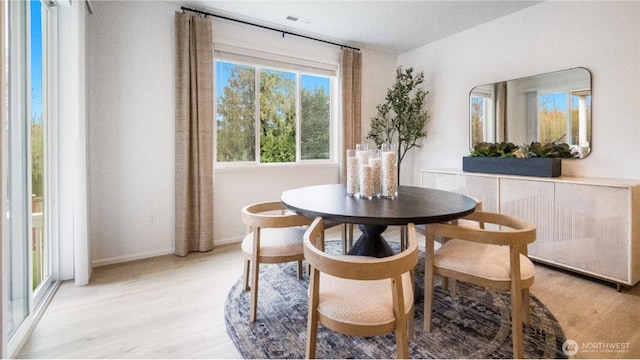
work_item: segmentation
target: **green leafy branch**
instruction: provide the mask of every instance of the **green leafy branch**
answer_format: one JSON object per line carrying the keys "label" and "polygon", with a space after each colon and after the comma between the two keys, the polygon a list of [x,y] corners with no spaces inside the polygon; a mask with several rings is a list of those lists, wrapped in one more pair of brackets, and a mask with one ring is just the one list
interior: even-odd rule
{"label": "green leafy branch", "polygon": [[427,92],[419,87],[424,81],[424,73],[420,72],[414,75],[413,68],[402,69],[402,67],[398,67],[396,73],[396,81],[392,88],[388,89],[385,103],[379,104],[376,108],[378,113],[371,119],[371,128],[366,138],[373,140],[378,148],[385,143],[396,143],[398,154],[398,173],[400,169],[400,165],[406,154],[412,147],[421,147],[419,141],[428,135],[425,127],[428,120],[428,111],[423,109]]}

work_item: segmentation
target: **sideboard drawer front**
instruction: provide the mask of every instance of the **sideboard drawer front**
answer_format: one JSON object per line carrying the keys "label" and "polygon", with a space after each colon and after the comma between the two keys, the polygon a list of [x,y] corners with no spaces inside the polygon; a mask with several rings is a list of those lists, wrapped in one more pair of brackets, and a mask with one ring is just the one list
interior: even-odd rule
{"label": "sideboard drawer front", "polygon": [[544,182],[515,179],[500,179],[500,212],[504,214],[521,218],[526,219],[536,224],[536,241],[528,246],[529,255],[539,258],[544,258],[550,261],[557,261],[562,255],[555,250],[557,237],[555,230],[554,196],[555,192],[553,182]]}
{"label": "sideboard drawer front", "polygon": [[556,194],[555,205],[558,246],[557,251],[563,253],[556,261],[566,265],[625,282],[629,282],[630,206],[630,196],[629,189],[623,188],[574,184],[564,184],[558,183],[556,187]]}
{"label": "sideboard drawer front", "polygon": [[483,202],[482,205],[483,210],[493,212],[498,212],[498,205],[497,203],[498,193],[497,179],[493,177],[472,176],[442,173],[423,173],[422,180],[422,186],[442,190],[454,192],[474,197],[479,199]]}

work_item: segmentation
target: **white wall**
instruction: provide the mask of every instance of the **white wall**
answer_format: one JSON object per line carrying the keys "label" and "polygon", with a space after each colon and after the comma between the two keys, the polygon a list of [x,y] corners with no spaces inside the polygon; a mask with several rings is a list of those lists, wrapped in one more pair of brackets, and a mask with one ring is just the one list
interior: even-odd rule
{"label": "white wall", "polygon": [[430,92],[427,99],[430,113],[429,136],[423,148],[410,153],[403,164],[403,179],[413,178],[412,184],[420,185],[419,170],[430,168],[461,168],[461,158],[469,153],[468,134],[468,121],[469,92],[474,86],[581,66],[592,71],[593,89],[593,152],[584,160],[563,160],[563,175],[640,179],[640,20],[640,2],[554,2],[542,3],[399,56],[397,63],[424,71],[426,88]]}
{"label": "white wall", "polygon": [[[174,175],[173,171],[174,147],[174,42],[174,12],[177,6],[170,2],[114,2],[98,1],[93,3],[94,14],[87,16],[87,46],[89,134],[90,235],[92,244],[92,257],[94,265],[168,253],[173,248],[174,230]],[[157,220],[155,224],[149,222],[153,215]]]}
{"label": "white wall", "polygon": [[376,106],[384,102],[387,93],[387,89],[395,83],[397,60],[396,56],[369,51],[365,49],[363,51],[363,73],[362,86],[363,90],[362,99],[362,141],[369,144],[370,147],[375,145],[373,141],[366,139],[367,135],[370,130],[371,119],[377,114]]}
{"label": "white wall", "polygon": [[[90,232],[94,266],[173,252],[174,240],[174,61],[175,56],[174,13],[180,8],[172,2],[155,1],[135,2],[94,2],[94,14],[87,17],[88,84],[89,124]],[[265,168],[227,168],[214,170],[214,238],[217,245],[239,240],[246,231],[240,220],[240,209],[248,203],[278,198],[284,189],[314,184],[338,182],[338,165],[302,167],[276,166]],[[214,22],[214,40],[249,47],[261,44],[273,52],[297,51],[299,56],[335,60],[340,49],[288,36],[283,39],[280,34],[219,20]],[[395,75],[395,56],[363,50],[363,142],[368,130],[368,120],[375,114],[375,104],[381,102]],[[155,216],[157,220],[153,225],[149,220]]]}

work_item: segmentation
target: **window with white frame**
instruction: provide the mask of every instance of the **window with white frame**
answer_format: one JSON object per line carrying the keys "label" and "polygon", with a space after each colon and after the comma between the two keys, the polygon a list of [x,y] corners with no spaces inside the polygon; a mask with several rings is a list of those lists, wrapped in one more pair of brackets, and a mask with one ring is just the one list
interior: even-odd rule
{"label": "window with white frame", "polygon": [[294,163],[333,160],[335,136],[332,136],[335,126],[337,100],[335,88],[337,65],[325,64],[277,55],[235,48],[216,44],[215,58],[216,74],[216,160],[217,164],[230,163]]}

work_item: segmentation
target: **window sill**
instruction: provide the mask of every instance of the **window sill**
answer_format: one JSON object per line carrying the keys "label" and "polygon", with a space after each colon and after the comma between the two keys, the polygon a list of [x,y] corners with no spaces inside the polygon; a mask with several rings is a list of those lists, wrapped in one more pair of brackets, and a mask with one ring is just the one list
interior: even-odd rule
{"label": "window sill", "polygon": [[339,164],[334,162],[320,161],[322,162],[295,163],[259,164],[251,163],[253,164],[214,164],[214,174],[221,173],[249,173],[264,172],[285,171],[311,169],[334,169],[339,168]]}

